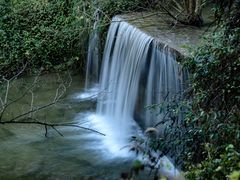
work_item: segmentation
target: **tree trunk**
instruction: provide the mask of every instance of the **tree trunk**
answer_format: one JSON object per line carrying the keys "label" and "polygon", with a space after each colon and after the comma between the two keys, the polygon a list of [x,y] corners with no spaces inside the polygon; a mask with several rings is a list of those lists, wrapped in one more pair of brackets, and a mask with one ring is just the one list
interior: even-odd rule
{"label": "tree trunk", "polygon": [[[185,0],[185,3],[188,4],[188,8],[187,12],[188,12],[187,22],[191,25],[197,26],[199,27],[203,24],[202,13],[202,0]],[[189,2],[186,2],[187,1]]]}

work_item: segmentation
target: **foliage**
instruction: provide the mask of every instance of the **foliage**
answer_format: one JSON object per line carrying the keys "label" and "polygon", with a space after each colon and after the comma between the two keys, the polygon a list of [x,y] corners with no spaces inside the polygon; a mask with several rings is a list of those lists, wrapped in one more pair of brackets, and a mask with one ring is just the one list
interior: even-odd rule
{"label": "foliage", "polygon": [[47,71],[51,69],[62,69],[77,63],[81,65],[86,51],[86,46],[88,34],[88,29],[90,26],[90,19],[84,13],[89,7],[84,4],[83,1],[69,0],[42,0],[38,1],[32,0],[0,0],[0,68],[1,74],[8,75],[13,74],[25,64],[28,64],[28,71],[34,71],[37,69],[42,68]]}
{"label": "foliage", "polygon": [[175,97],[171,100],[157,105],[153,105],[152,108],[158,108],[164,119],[157,125],[164,124],[165,129],[162,136],[147,147],[153,150],[158,150],[167,155],[175,159],[175,163],[183,169],[186,173],[186,177],[190,179],[224,179],[228,178],[235,179],[239,179],[240,145],[240,123],[240,50],[240,10],[240,3],[234,5],[228,15],[221,17],[220,23],[213,33],[205,37],[204,42],[198,47],[193,50],[190,58],[185,59],[184,66],[190,70],[190,87],[184,94]]}
{"label": "foliage", "polygon": [[235,150],[233,145],[229,144],[225,149],[225,151],[222,151],[219,157],[217,157],[211,156],[215,153],[213,149],[208,145],[207,144],[206,150],[208,153],[208,157],[203,161],[198,164],[189,164],[188,169],[189,167],[189,171],[185,175],[190,179],[219,179],[228,178],[232,179],[237,178],[237,180],[240,176],[239,172],[240,168],[240,163],[239,158],[240,160],[240,154]]}
{"label": "foliage", "polygon": [[2,76],[10,76],[14,74],[26,64],[28,65],[26,69],[29,72],[34,72],[40,69],[47,71],[58,70],[65,69],[69,67],[79,67],[83,70],[85,66],[86,53],[87,51],[88,36],[92,28],[94,19],[94,12],[98,7],[100,10],[101,24],[99,29],[102,33],[103,36],[106,32],[112,16],[123,12],[143,10],[143,7],[151,7],[152,1],[134,0],[127,1],[125,0],[116,1],[110,0],[95,1],[99,4],[96,5],[94,1],[74,0],[41,0],[37,1],[33,0],[0,0],[0,71]]}
{"label": "foliage", "polygon": [[[240,106],[240,100],[239,96],[240,92],[240,30],[240,22],[238,18],[240,14],[239,10],[239,5],[236,5],[236,9],[230,12],[231,15],[224,19],[224,22],[217,31],[207,38],[203,46],[198,47],[192,54],[194,58],[191,59],[186,62],[187,67],[192,70],[192,93],[194,98],[192,102],[191,110],[186,117],[186,121],[194,124],[195,129],[199,129],[198,136],[193,139],[192,143],[199,148],[189,151],[189,158],[200,164],[196,167],[188,166],[185,168],[189,170],[190,177],[198,177],[199,175],[212,179],[222,179],[226,177],[235,170],[239,170],[236,164],[240,161],[239,150],[240,146],[239,145],[240,132],[239,125],[240,116],[239,112]],[[222,168],[221,171],[217,171],[216,168]]]}

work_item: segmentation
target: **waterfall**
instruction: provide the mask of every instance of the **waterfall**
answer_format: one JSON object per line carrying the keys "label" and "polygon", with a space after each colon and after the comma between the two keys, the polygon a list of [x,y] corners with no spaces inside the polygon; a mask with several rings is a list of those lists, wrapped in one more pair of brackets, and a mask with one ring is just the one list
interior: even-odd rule
{"label": "waterfall", "polygon": [[114,124],[114,129],[117,139],[126,139],[133,134],[133,123],[137,120],[136,115],[143,120],[143,127],[153,126],[157,121],[156,115],[145,109],[145,106],[162,102],[165,98],[169,98],[183,90],[183,86],[184,74],[181,66],[177,63],[175,53],[167,47],[164,47],[152,37],[124,21],[118,17],[114,17],[110,26],[105,47],[100,79],[100,90],[101,94],[98,98],[97,109],[97,113],[107,118],[108,120],[107,124]]}
{"label": "waterfall", "polygon": [[124,22],[119,22],[122,20],[116,17],[115,17],[110,27],[104,51],[102,68],[100,80],[100,90],[101,94],[98,98],[97,113],[104,117],[105,121],[104,123],[110,125],[112,139],[118,143],[120,148],[129,143],[128,140],[131,135],[138,129],[133,117],[138,91],[140,79],[145,63],[146,59],[148,59],[152,38],[143,33],[137,29]]}
{"label": "waterfall", "polygon": [[86,76],[85,85],[85,90],[88,90],[98,83],[99,65],[99,33],[98,28],[99,20],[99,9],[96,9],[94,13],[94,23],[92,32],[89,39],[88,53],[87,60]]}
{"label": "waterfall", "polygon": [[[105,45],[99,80],[99,85],[97,95],[97,113],[90,112],[86,117],[89,127],[97,130],[107,135],[103,137],[96,137],[97,146],[92,147],[104,153],[105,158],[118,157],[128,157],[133,155],[129,153],[130,138],[133,136],[142,136],[142,129],[155,125],[159,120],[159,116],[157,116],[157,112],[153,113],[144,107],[149,105],[162,103],[165,100],[169,100],[177,94],[183,91],[184,87],[183,83],[187,77],[187,73],[181,67],[176,60],[177,52],[169,47],[164,45],[155,38],[124,21],[118,15],[112,19],[108,33]],[[180,173],[166,156],[160,158],[158,163],[161,171],[168,177],[172,177],[171,179],[178,177]],[[93,38],[90,42],[89,49],[89,54],[98,42],[92,43],[97,40]],[[92,93],[83,93],[80,98],[92,97]],[[96,56],[93,50],[89,57]],[[94,73],[88,69],[87,72]],[[93,136],[89,135],[90,139]],[[155,157],[158,157],[158,152]]]}
{"label": "waterfall", "polygon": [[[108,136],[104,139],[106,147],[109,147],[110,151],[122,155],[119,151],[121,148],[129,144],[129,140],[131,136],[139,135],[141,131],[139,125],[143,128],[155,125],[160,120],[156,113],[152,113],[144,107],[149,105],[162,103],[165,100],[169,100],[184,89],[183,83],[187,77],[187,73],[181,67],[176,60],[176,52],[167,46],[163,46],[158,40],[149,35],[116,16],[113,19],[109,29],[104,51],[102,66],[100,76],[100,83],[97,107],[98,121],[96,121],[97,126]],[[163,162],[162,171],[172,179],[179,176],[179,172],[173,165],[168,158],[165,156],[158,161]],[[167,167],[167,164],[171,164],[170,171]]]}
{"label": "waterfall", "polygon": [[[163,47],[156,41],[154,41],[152,49],[151,56],[148,68],[148,73],[146,74],[147,80],[146,84],[144,90],[145,88],[144,106],[150,106],[154,104],[160,104],[164,102],[164,101],[168,101],[178,96],[183,92],[186,87],[186,81],[188,77],[188,72],[180,66],[176,60],[176,52],[167,47]],[[145,127],[154,126],[162,119],[163,114],[159,114],[159,111],[152,113],[149,109],[145,109],[143,118]]]}

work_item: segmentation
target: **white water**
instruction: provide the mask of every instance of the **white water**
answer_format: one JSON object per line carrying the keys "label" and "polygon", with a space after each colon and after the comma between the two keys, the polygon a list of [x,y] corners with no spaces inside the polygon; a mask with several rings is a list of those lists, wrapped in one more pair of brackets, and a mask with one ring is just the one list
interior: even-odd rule
{"label": "white water", "polygon": [[106,123],[110,125],[111,129],[114,133],[114,141],[122,145],[127,144],[130,137],[138,131],[138,127],[133,118],[136,100],[138,95],[140,77],[145,66],[145,64],[150,48],[150,43],[152,42],[152,38],[125,22],[113,22],[121,20],[119,18],[115,17],[110,27],[106,43],[103,60],[100,82],[100,90],[103,94],[98,98],[97,113],[102,116],[106,117]]}
{"label": "white water", "polygon": [[157,123],[157,116],[144,108],[145,106],[160,103],[165,99],[169,99],[177,93],[181,92],[183,88],[183,71],[176,61],[175,55],[166,47],[159,47],[158,43],[150,36],[136,28],[126,22],[121,21],[119,17],[114,17],[109,30],[104,52],[103,61],[100,79],[100,88],[101,96],[98,97],[97,112],[98,114],[107,118],[106,123],[110,124],[116,128],[111,129],[116,132],[116,137],[117,142],[126,142],[131,135],[133,134],[137,127],[134,118],[134,114],[138,114],[145,122],[145,127],[152,126]]}
{"label": "white water", "polygon": [[129,150],[129,146],[126,146],[130,143],[124,144],[115,141],[116,139],[116,135],[115,131],[113,131],[114,126],[113,125],[109,123],[104,123],[107,121],[106,117],[100,115],[94,114],[86,114],[85,117],[86,123],[83,125],[86,127],[97,130],[102,133],[106,135],[107,136],[100,136],[96,134],[87,134],[89,135],[84,138],[88,138],[97,140],[97,144],[91,147],[95,150],[97,149],[105,158],[105,159],[120,158],[133,158],[135,157],[135,153],[130,153]]}
{"label": "white water", "polygon": [[[147,106],[155,104],[159,104],[172,98],[177,95],[180,95],[181,92],[183,92],[185,79],[187,78],[187,72],[183,70],[181,66],[177,63],[175,54],[171,51],[170,51],[168,47],[159,47],[158,43],[153,41],[153,44],[147,77],[146,90],[145,88],[144,106]],[[160,120],[162,116],[159,112],[155,113],[151,112],[147,107],[144,112],[145,127],[155,126]]]}
{"label": "white water", "polygon": [[[182,70],[181,66],[177,63],[175,53],[167,47],[163,47],[152,37],[117,17],[114,17],[110,26],[105,46],[99,85],[96,86],[98,67],[98,47],[97,49],[98,34],[96,30],[89,44],[88,64],[85,87],[85,92],[76,96],[77,99],[86,100],[97,98],[97,110],[96,114],[91,113],[86,116],[87,122],[87,126],[100,132],[106,134],[106,136],[95,136],[89,135],[90,139],[97,139],[98,143],[97,148],[103,155],[110,159],[115,157],[128,158],[133,156],[128,149],[129,141],[132,136],[142,136],[141,129],[138,124],[143,128],[154,126],[163,115],[157,116],[157,112],[153,113],[144,107],[154,104],[159,104],[165,100],[168,100],[182,91],[184,87],[183,83],[187,74]],[[166,156],[158,161],[162,164],[161,171],[169,177],[175,177],[179,175],[179,171],[172,164]],[[170,170],[167,168],[170,163]]]}
{"label": "white water", "polygon": [[94,14],[94,21],[93,30],[90,36],[89,41],[88,51],[87,62],[86,73],[85,88],[87,91],[90,87],[91,88],[96,85],[97,82],[98,84],[99,66],[99,32],[98,28],[99,20],[99,9],[96,9],[95,13]]}
{"label": "white water", "polygon": [[89,89],[87,89],[85,88],[84,92],[78,93],[73,96],[74,99],[80,99],[81,101],[90,100],[95,100],[97,97],[99,93],[99,89],[97,85],[97,83],[95,86]]}
{"label": "white water", "polygon": [[[140,129],[136,122],[135,114],[139,114],[139,118],[144,119],[144,127],[153,126],[158,122],[159,117],[144,108],[145,106],[160,103],[165,99],[169,99],[183,90],[184,75],[182,68],[178,64],[174,53],[167,47],[163,47],[159,46],[159,43],[150,36],[117,17],[114,17],[110,26],[105,47],[99,85],[101,94],[98,98],[97,109],[97,116],[101,117],[98,123],[100,128],[106,130],[106,134],[111,135],[104,142],[106,146],[111,148],[110,152],[118,152],[119,148],[123,147],[128,144],[130,137],[140,133]],[[169,163],[169,160],[164,160],[165,156],[161,161]],[[177,170],[173,168],[173,172],[179,174]]]}

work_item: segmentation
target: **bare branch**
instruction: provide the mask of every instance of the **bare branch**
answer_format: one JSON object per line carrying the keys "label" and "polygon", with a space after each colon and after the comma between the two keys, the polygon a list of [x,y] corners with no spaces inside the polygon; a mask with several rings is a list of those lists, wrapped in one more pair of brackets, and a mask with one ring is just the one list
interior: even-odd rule
{"label": "bare branch", "polygon": [[69,80],[67,87],[70,87],[72,83],[72,77],[69,71],[67,71]]}
{"label": "bare branch", "polygon": [[59,131],[53,126],[50,127],[55,130],[59,135],[63,137],[63,134]]}
{"label": "bare branch", "polygon": [[158,5],[172,18],[178,22],[181,22],[179,23],[186,25],[190,25],[188,23],[179,19],[170,12],[166,7],[161,4]]}
{"label": "bare branch", "polygon": [[[89,128],[84,127],[77,124],[69,123],[52,123],[42,122],[32,118],[22,118],[21,120],[17,121],[11,121],[13,120],[7,121],[0,121],[0,124],[4,125],[5,124],[34,124],[41,125],[45,126],[45,136],[47,137],[48,130],[47,127],[51,127],[52,128],[59,133],[61,134],[58,130],[56,130],[56,127],[74,127],[82,129],[96,133],[101,135],[106,136],[106,135],[96,130]],[[60,135],[62,136],[64,135]]]}
{"label": "bare branch", "polygon": [[0,98],[1,106],[2,106],[1,109],[2,107],[3,109],[4,103],[1,97]]}
{"label": "bare branch", "polygon": [[30,87],[25,90],[22,94],[22,95],[8,103],[2,103],[2,106],[0,114],[0,122],[6,109],[11,105],[17,102],[26,96],[28,92],[34,88],[38,80],[39,76],[39,74],[34,80],[34,81]]}
{"label": "bare branch", "polygon": [[53,102],[57,102],[65,93],[66,91],[66,86],[64,84],[60,84],[56,91],[55,97],[53,101]]}
{"label": "bare branch", "polygon": [[36,112],[44,109],[55,104],[57,102],[55,101],[54,101],[50,103],[42,106],[34,109],[30,111],[23,113],[17,116],[10,120],[13,122],[16,120],[21,118],[34,112]]}
{"label": "bare branch", "polygon": [[[31,95],[31,99],[30,110],[31,112],[33,110],[34,96],[34,95],[33,91],[30,91]],[[30,112],[29,117],[32,117],[34,115],[31,113]]]}
{"label": "bare branch", "polygon": [[177,10],[179,11],[183,11],[184,9],[183,5],[177,1],[176,0],[172,0],[175,4],[176,5],[171,7],[173,7]]}
{"label": "bare branch", "polygon": [[8,80],[11,81],[17,78],[23,73],[27,66],[27,64],[28,63],[24,64],[23,68],[15,75],[11,78]]}
{"label": "bare branch", "polygon": [[196,0],[195,13],[196,14],[200,14],[201,13],[202,7],[204,3],[203,4],[202,0]]}
{"label": "bare branch", "polygon": [[5,80],[7,85],[6,88],[5,96],[4,100],[4,104],[7,104],[7,102],[9,91],[10,84],[10,80],[8,80],[4,78],[3,77],[4,82]]}
{"label": "bare branch", "polygon": [[48,132],[47,125],[44,125],[45,129],[45,137],[47,137]]}

